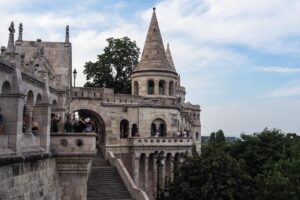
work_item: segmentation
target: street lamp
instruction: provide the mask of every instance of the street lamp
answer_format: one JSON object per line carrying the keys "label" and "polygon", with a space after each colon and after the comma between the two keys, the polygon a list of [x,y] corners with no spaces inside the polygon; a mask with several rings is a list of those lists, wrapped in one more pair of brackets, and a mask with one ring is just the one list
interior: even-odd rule
{"label": "street lamp", "polygon": [[73,72],[74,84],[74,88],[75,86],[75,82],[77,74],[76,67]]}

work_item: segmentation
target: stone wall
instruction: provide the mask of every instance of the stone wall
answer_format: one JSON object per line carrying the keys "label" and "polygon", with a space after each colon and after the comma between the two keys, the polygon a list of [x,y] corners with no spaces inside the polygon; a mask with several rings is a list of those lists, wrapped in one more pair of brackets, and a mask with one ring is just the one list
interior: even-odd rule
{"label": "stone wall", "polygon": [[40,199],[51,200],[55,200],[60,199],[60,195],[56,167],[55,159],[51,158],[36,161],[24,162],[7,165],[0,167],[0,199],[3,200],[13,199],[16,200],[35,200]]}

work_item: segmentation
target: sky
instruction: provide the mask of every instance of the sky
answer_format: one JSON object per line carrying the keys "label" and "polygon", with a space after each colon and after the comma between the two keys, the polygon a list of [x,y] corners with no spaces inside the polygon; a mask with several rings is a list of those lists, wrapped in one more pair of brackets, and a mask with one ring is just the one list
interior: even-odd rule
{"label": "sky", "polygon": [[9,0],[0,0],[0,46],[6,46],[8,39],[8,28],[12,20],[16,25],[23,22],[23,40],[63,41],[65,33],[65,26],[70,25],[70,41],[72,42],[73,66],[78,71],[77,86],[83,85],[86,80],[82,71],[86,61],[95,61],[97,55],[102,53],[104,48],[107,44],[106,39],[110,37],[116,38],[126,36],[136,41],[142,51],[153,8],[156,7],[156,11],[164,44],[170,43],[170,47],[177,72],[181,75],[181,84],[186,87],[187,95],[185,100],[195,104],[199,104],[201,108],[202,135],[208,135],[212,132],[221,129],[225,132],[225,136],[238,136],[242,133],[250,134],[255,132],[262,131],[265,127],[282,129],[282,131],[300,133],[300,4],[300,0],[253,0],[249,1],[239,0],[139,0],[71,0]]}

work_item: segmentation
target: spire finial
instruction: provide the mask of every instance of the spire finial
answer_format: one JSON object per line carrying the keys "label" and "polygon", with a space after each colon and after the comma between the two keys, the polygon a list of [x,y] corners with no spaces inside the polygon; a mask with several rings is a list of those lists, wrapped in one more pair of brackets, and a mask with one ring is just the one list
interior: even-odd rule
{"label": "spire finial", "polygon": [[21,41],[22,41],[23,28],[23,24],[21,22],[19,25],[19,31],[18,40]]}
{"label": "spire finial", "polygon": [[153,12],[157,11],[156,10],[156,7],[153,7]]}
{"label": "spire finial", "polygon": [[171,67],[175,70],[176,70],[175,67],[171,53],[169,43],[167,43],[167,47],[166,52],[167,59]]}
{"label": "spire finial", "polygon": [[68,43],[69,43],[69,24],[68,26],[67,24],[66,29],[65,42]]}
{"label": "spire finial", "polygon": [[14,22],[12,21],[8,29],[9,31],[9,38],[7,48],[7,52],[9,53],[14,52],[15,49],[14,44],[14,35],[15,31],[14,26]]}

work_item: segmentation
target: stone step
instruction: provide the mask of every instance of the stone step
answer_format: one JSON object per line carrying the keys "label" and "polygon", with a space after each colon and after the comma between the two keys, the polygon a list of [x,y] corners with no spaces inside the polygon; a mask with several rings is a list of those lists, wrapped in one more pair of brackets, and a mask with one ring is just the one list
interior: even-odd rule
{"label": "stone step", "polygon": [[108,161],[105,160],[100,152],[94,159],[93,157],[92,166],[91,173],[90,173],[87,185],[87,200],[132,200],[118,173],[114,167],[110,165]]}

